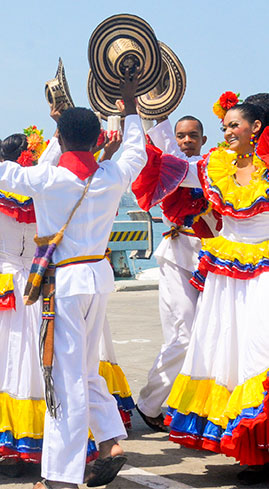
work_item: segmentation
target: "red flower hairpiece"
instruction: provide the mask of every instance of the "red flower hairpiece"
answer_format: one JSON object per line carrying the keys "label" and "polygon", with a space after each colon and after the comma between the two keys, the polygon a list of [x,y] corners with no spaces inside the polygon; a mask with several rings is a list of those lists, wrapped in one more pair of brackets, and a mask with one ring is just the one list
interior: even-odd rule
{"label": "red flower hairpiece", "polygon": [[223,120],[226,114],[226,112],[241,101],[239,98],[240,94],[234,94],[236,93],[229,91],[227,91],[222,94],[218,100],[213,106],[213,112],[222,120]]}

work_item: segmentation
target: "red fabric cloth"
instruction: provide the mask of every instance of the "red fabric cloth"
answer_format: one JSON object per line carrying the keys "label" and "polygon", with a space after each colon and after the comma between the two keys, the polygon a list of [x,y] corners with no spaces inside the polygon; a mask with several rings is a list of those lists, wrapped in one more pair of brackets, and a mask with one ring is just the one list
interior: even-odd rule
{"label": "red fabric cloth", "polygon": [[69,151],[62,154],[58,166],[60,167],[64,167],[73,173],[82,180],[84,180],[94,173],[99,167],[95,160],[93,155],[89,152],[85,151]]}
{"label": "red fabric cloth", "polygon": [[269,168],[269,126],[267,126],[264,130],[259,139],[258,142],[256,150],[257,155],[265,162],[268,168]]}
{"label": "red fabric cloth", "polygon": [[7,203],[6,199],[1,199],[0,197],[0,212],[4,213],[6,215],[15,219],[20,223],[28,223],[26,224],[34,223],[36,222],[35,213],[33,203],[31,203],[27,209],[23,209],[15,205],[11,205]]}
{"label": "red fabric cloth", "polygon": [[[168,218],[170,222],[174,223],[178,226],[185,225],[185,219],[187,216],[191,216],[195,217],[203,212],[207,209],[208,205],[207,201],[202,197],[198,198],[194,198],[192,194],[192,189],[185,187],[179,187],[173,192],[163,200],[162,205],[163,214]],[[213,237],[212,232],[209,237]]]}
{"label": "red fabric cloth", "polygon": [[188,169],[188,162],[170,155],[163,154],[161,150],[151,145],[146,145],[146,149],[148,157],[147,163],[133,184],[132,189],[137,199],[139,205],[143,210],[148,211],[150,208],[159,203],[165,198],[177,189],[186,176]]}
{"label": "red fabric cloth", "polygon": [[12,309],[16,310],[16,305],[15,296],[13,291],[11,291],[5,294],[5,296],[1,297],[0,298],[0,310],[7,310]]}

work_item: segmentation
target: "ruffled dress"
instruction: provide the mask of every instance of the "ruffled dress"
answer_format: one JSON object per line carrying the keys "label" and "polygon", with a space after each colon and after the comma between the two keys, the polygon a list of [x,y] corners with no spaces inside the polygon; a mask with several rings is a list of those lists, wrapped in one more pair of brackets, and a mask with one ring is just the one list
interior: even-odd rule
{"label": "ruffled dress", "polygon": [[168,400],[169,407],[165,422],[171,426],[170,439],[185,446],[213,451],[235,457],[241,464],[260,465],[269,462],[269,381],[268,377],[269,361],[268,309],[269,271],[269,128],[266,128],[260,139],[253,162],[256,169],[248,186],[240,186],[235,179],[235,153],[222,149],[214,150],[198,164],[198,175],[205,195],[214,209],[223,215],[223,226],[219,236],[202,240],[199,268],[193,278],[193,284],[203,292],[199,299],[190,343],[182,369],[175,382]]}

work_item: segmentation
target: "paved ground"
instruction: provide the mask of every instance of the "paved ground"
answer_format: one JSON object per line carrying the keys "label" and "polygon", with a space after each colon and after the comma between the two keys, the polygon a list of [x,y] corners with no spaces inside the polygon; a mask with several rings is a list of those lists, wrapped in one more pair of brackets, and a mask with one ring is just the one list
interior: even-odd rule
{"label": "paved ground", "polygon": [[[145,488],[158,489],[234,489],[248,486],[242,486],[236,483],[236,475],[241,469],[238,464],[224,456],[182,448],[170,442],[166,434],[151,432],[135,412],[133,418],[133,428],[129,435],[128,440],[121,442],[128,456],[128,465],[124,467],[120,474],[108,487],[112,489],[141,489]],[[158,310],[157,290],[143,290],[131,291],[126,290],[112,294],[109,304],[108,315],[113,334],[114,342],[118,360],[126,375],[133,392],[134,399],[136,400],[139,390],[145,382],[147,373],[162,342]],[[15,480],[10,480],[0,475],[0,486],[9,489],[32,489],[32,483],[40,479],[39,467],[28,467],[27,477]],[[252,486],[258,489],[269,487],[269,483]],[[82,484],[81,489],[87,487]]]}

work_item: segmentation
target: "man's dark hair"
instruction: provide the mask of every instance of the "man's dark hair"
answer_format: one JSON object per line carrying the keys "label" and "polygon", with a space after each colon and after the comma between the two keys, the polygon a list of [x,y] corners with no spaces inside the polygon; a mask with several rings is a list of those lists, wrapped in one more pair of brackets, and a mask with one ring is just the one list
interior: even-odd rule
{"label": "man's dark hair", "polygon": [[96,144],[100,131],[100,123],[97,117],[92,110],[79,107],[71,108],[64,111],[60,117],[58,123],[58,128],[62,138],[68,146],[72,146],[74,149],[87,148],[88,149]]}
{"label": "man's dark hair", "polygon": [[0,149],[0,159],[4,160],[17,161],[17,160],[23,151],[27,150],[28,142],[27,144],[27,139],[26,135],[19,133],[10,136],[6,138],[1,142]]}
{"label": "man's dark hair", "polygon": [[175,134],[176,132],[176,127],[179,121],[180,122],[186,120],[192,121],[196,121],[198,124],[199,128],[201,132],[202,137],[204,131],[203,126],[200,120],[195,117],[190,115],[187,115],[182,117],[176,122],[174,130]]}

